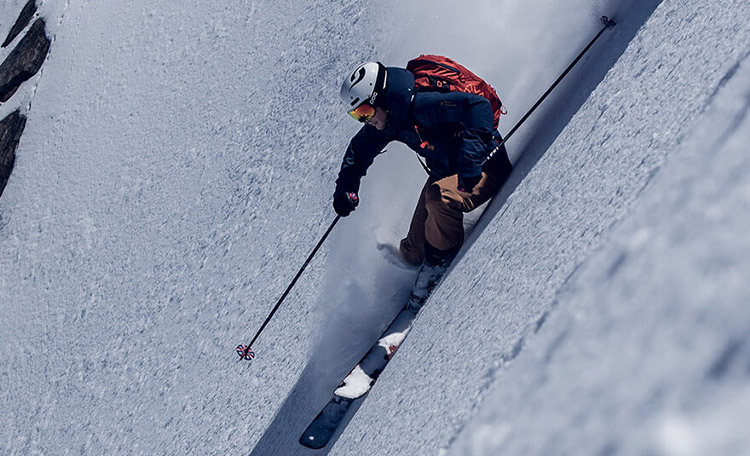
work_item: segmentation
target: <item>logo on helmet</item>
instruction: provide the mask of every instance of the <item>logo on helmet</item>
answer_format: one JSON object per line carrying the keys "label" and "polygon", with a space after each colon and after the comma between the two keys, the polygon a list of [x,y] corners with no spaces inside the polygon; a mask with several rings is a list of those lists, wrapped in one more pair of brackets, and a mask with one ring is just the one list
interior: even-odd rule
{"label": "logo on helmet", "polygon": [[366,70],[363,66],[358,71],[352,74],[350,80],[351,83],[350,90],[352,89],[364,79],[366,74]]}

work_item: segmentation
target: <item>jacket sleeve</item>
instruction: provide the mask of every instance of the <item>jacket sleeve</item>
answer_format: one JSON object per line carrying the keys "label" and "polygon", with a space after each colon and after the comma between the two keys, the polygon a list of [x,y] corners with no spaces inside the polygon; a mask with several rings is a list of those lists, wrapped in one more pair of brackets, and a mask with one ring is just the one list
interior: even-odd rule
{"label": "jacket sleeve", "polygon": [[336,193],[341,191],[352,192],[358,192],[361,178],[366,175],[367,170],[371,165],[375,158],[390,140],[389,136],[384,132],[380,131],[371,126],[365,125],[360,130],[352,139],[345,153],[336,183]]}
{"label": "jacket sleeve", "polygon": [[415,109],[419,120],[425,127],[439,129],[454,129],[458,128],[462,135],[461,148],[458,155],[457,170],[460,181],[464,178],[473,178],[481,175],[483,161],[487,155],[494,128],[494,121],[492,108],[490,102],[482,96],[460,92],[427,94]]}

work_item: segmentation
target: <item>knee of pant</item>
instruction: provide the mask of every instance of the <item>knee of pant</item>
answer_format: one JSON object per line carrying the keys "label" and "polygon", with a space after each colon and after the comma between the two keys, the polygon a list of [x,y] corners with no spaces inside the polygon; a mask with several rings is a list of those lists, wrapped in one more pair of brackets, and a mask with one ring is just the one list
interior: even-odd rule
{"label": "knee of pant", "polygon": [[425,193],[425,206],[428,210],[446,212],[453,212],[457,211],[461,212],[465,211],[461,201],[457,201],[450,192],[444,192],[439,185],[434,184],[429,187]]}
{"label": "knee of pant", "polygon": [[437,183],[429,186],[425,193],[425,205],[427,206],[444,205],[445,203],[443,200],[441,190]]}

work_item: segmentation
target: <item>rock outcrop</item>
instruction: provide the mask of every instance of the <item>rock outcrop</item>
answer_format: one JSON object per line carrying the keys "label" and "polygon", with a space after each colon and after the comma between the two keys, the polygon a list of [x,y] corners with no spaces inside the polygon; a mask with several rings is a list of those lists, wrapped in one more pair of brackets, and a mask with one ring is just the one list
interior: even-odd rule
{"label": "rock outcrop", "polygon": [[45,32],[45,19],[38,18],[27,33],[0,66],[0,102],[7,102],[21,85],[37,73],[45,61],[51,43]]}
{"label": "rock outcrop", "polygon": [[29,0],[22,10],[20,14],[1,47],[7,47],[23,30],[30,22],[34,14],[37,10],[36,0]]}
{"label": "rock outcrop", "polygon": [[26,117],[20,114],[18,110],[9,115],[0,122],[0,194],[1,196],[13,168],[15,160],[15,152],[26,123]]}

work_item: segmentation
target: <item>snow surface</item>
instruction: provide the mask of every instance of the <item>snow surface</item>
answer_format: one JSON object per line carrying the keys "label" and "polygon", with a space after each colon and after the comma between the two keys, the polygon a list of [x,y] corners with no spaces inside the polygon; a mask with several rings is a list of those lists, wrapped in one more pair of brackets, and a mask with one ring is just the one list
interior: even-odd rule
{"label": "snow surface", "polygon": [[[424,177],[417,161],[400,146],[389,147],[364,180],[361,207],[338,226],[254,347],[257,357],[251,367],[236,361],[235,345],[248,342],[332,219],[329,199],[344,147],[357,128],[341,111],[337,98],[340,75],[367,58],[397,65],[423,52],[449,54],[493,83],[511,112],[500,124],[506,133],[599,27],[598,15],[609,14],[620,21],[508,145],[518,169],[490,207],[449,276],[422,311],[412,331],[334,446],[313,453],[339,455],[649,454],[658,455],[750,454],[744,419],[750,411],[749,207],[748,110],[750,103],[750,6],[745,2],[567,1],[476,1],[471,9],[445,1],[364,4],[360,2],[234,1],[220,7],[206,0],[39,2],[54,42],[44,69],[0,109],[1,116],[19,107],[30,118],[17,152],[16,167],[0,201],[0,454],[312,454],[296,442],[300,434],[406,299],[413,272],[383,258],[405,230]],[[0,35],[5,35],[25,2],[10,0],[0,5]]]}

